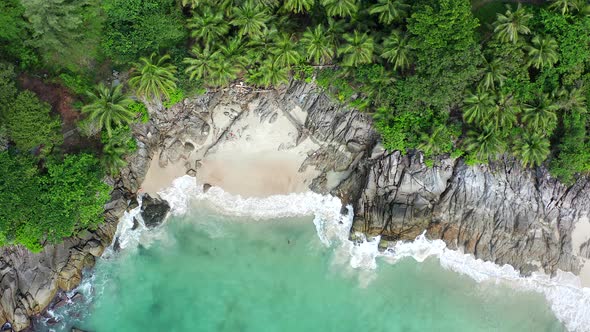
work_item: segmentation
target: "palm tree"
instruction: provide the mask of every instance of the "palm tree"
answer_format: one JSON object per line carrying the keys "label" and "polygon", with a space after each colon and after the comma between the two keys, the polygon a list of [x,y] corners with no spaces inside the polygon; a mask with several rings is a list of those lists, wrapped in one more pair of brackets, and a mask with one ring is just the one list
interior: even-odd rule
{"label": "palm tree", "polygon": [[377,0],[379,2],[369,7],[369,14],[378,14],[378,18],[379,22],[385,25],[389,25],[394,22],[406,16],[407,14],[407,10],[410,6],[402,0]]}
{"label": "palm tree", "polygon": [[320,3],[325,7],[327,15],[332,16],[349,17],[354,15],[358,9],[358,5],[356,0],[320,0]]}
{"label": "palm tree", "polygon": [[259,86],[267,88],[271,86],[275,86],[276,87],[284,83],[288,83],[288,72],[287,68],[283,67],[277,65],[275,59],[269,59],[262,64],[262,66],[255,71],[251,71],[249,81]]}
{"label": "palm tree", "polygon": [[393,64],[394,70],[404,70],[410,67],[410,62],[412,51],[409,45],[407,35],[398,30],[394,30],[388,38],[384,40],[381,55],[381,57],[386,59],[389,63]]}
{"label": "palm tree", "polygon": [[559,108],[565,110],[574,110],[580,112],[585,112],[587,107],[586,100],[585,91],[581,88],[575,88],[569,89],[562,88],[556,94],[559,99],[558,104]]}
{"label": "palm tree", "polygon": [[342,65],[351,67],[363,64],[371,63],[373,58],[374,44],[373,38],[368,36],[367,33],[360,34],[356,29],[353,34],[344,34],[344,39],[348,42],[337,50],[339,55],[343,57]]}
{"label": "palm tree", "polygon": [[486,160],[490,158],[494,158],[505,151],[505,143],[495,130],[489,127],[484,127],[480,132],[472,130],[468,132],[467,137],[464,144],[467,151],[474,153],[477,158],[481,160]]}
{"label": "palm tree", "polygon": [[230,24],[239,28],[239,32],[241,36],[247,35],[251,38],[258,36],[266,29],[266,23],[270,18],[269,14],[262,5],[255,5],[250,1],[246,1],[242,6],[233,8],[233,20],[230,21]]}
{"label": "palm tree", "polygon": [[464,120],[468,123],[474,123],[480,125],[484,123],[489,116],[491,108],[495,107],[495,101],[493,95],[480,89],[478,89],[476,93],[472,93],[465,98],[464,101],[465,108],[464,109],[463,116]]}
{"label": "palm tree", "polygon": [[525,125],[533,130],[532,131],[550,133],[555,129],[557,122],[556,110],[558,109],[558,105],[552,102],[549,98],[547,94],[541,94],[531,103],[525,105],[522,120]]}
{"label": "palm tree", "polygon": [[135,112],[126,108],[134,101],[122,92],[122,84],[115,87],[106,87],[103,83],[99,83],[94,92],[88,92],[90,103],[81,108],[81,112],[88,114],[88,120],[96,124],[98,130],[106,129],[108,136],[112,136],[113,125],[124,125],[133,122],[135,116]]}
{"label": "palm tree", "polygon": [[520,34],[528,35],[531,31],[527,25],[529,21],[533,16],[519,3],[516,11],[512,11],[511,7],[507,4],[507,10],[505,14],[497,14],[497,19],[494,23],[494,31],[499,39],[503,42],[511,42],[516,44]]}
{"label": "palm tree", "polygon": [[228,41],[225,45],[221,45],[219,48],[219,52],[220,56],[234,65],[238,70],[242,70],[250,64],[250,60],[247,55],[247,52],[242,41],[240,37],[234,37]]}
{"label": "palm tree", "polygon": [[203,49],[195,45],[191,50],[193,57],[184,59],[183,62],[188,65],[185,71],[189,76],[189,80],[198,79],[202,79],[208,77],[215,63],[220,57],[220,52],[218,51],[212,52],[208,46]]}
{"label": "palm tree", "polygon": [[134,88],[137,96],[160,102],[163,96],[169,99],[169,93],[175,89],[177,78],[175,77],[176,67],[168,62],[171,57],[167,54],[158,58],[155,53],[152,53],[149,58],[141,57],[138,63],[135,64],[129,81],[129,85]]}
{"label": "palm tree", "polygon": [[579,10],[578,6],[583,3],[583,1],[569,0],[553,0],[551,5],[548,7],[551,9],[561,13],[563,15],[569,14],[572,12],[577,11]]}
{"label": "palm tree", "polygon": [[275,64],[279,66],[285,67],[289,67],[296,64],[300,61],[302,57],[297,48],[297,44],[292,40],[292,36],[286,33],[283,33],[277,37],[272,48],[272,52],[275,56]]}
{"label": "palm tree", "polygon": [[194,11],[194,17],[190,18],[187,25],[191,30],[191,37],[199,38],[207,45],[211,44],[215,40],[220,39],[229,32],[230,27],[222,12],[217,11],[213,12],[208,6],[201,15]]}
{"label": "palm tree", "polygon": [[235,80],[240,72],[240,68],[235,66],[234,64],[227,59],[220,57],[212,66],[209,73],[209,77],[207,81],[210,85],[218,87],[227,86],[233,81]]}
{"label": "palm tree", "polygon": [[494,130],[506,132],[511,129],[517,120],[517,116],[521,111],[520,107],[516,102],[512,95],[507,94],[500,92],[497,97],[497,102],[495,106],[491,108],[485,121],[485,125],[491,126]]}
{"label": "palm tree", "polygon": [[506,68],[500,59],[496,58],[489,62],[484,56],[484,62],[485,66],[484,71],[484,76],[480,84],[484,89],[489,90],[494,90],[496,87],[496,83],[500,88],[506,79]]}
{"label": "palm tree", "polygon": [[545,67],[552,67],[558,60],[558,54],[557,50],[558,46],[557,41],[552,37],[543,37],[536,35],[532,40],[532,45],[527,46],[526,49],[528,51],[528,55],[530,59],[528,65],[536,68],[541,69]]}
{"label": "palm tree", "polygon": [[277,29],[273,26],[265,29],[261,35],[254,38],[249,39],[246,45],[246,56],[248,59],[248,63],[261,63],[271,55],[273,50],[274,43],[278,38],[278,33]]}
{"label": "palm tree", "polygon": [[103,152],[101,162],[106,172],[112,176],[118,175],[121,169],[127,165],[127,162],[123,158],[124,154],[127,153],[127,149],[123,146],[108,142],[103,148]]}
{"label": "palm tree", "polygon": [[342,35],[346,32],[347,28],[347,24],[345,20],[340,19],[336,19],[332,17],[327,17],[327,23],[326,34],[331,43],[338,47],[339,45],[339,40]]}
{"label": "palm tree", "polygon": [[521,161],[524,166],[539,166],[546,159],[550,151],[550,143],[548,139],[538,133],[533,131],[534,132],[525,132],[519,140],[516,140],[513,152]]}
{"label": "palm tree", "polygon": [[315,2],[315,0],[285,0],[283,7],[286,10],[290,12],[299,13],[303,12],[308,11],[312,8]]}
{"label": "palm tree", "polygon": [[318,64],[328,63],[331,61],[334,54],[335,45],[331,41],[322,25],[318,25],[313,29],[308,27],[300,40],[304,47],[307,55],[307,61],[313,61],[313,63]]}

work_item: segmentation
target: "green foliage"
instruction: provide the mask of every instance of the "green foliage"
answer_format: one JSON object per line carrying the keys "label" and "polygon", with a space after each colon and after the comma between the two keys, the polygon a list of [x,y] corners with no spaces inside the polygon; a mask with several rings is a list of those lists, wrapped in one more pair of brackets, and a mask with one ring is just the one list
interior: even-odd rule
{"label": "green foliage", "polygon": [[92,90],[92,84],[88,78],[78,73],[65,72],[59,75],[59,81],[65,86],[71,90],[75,93],[79,95],[84,95],[88,91]]}
{"label": "green foliage", "polygon": [[149,120],[149,112],[147,108],[143,103],[139,102],[132,102],[127,108],[134,113],[136,118],[139,118],[141,123],[147,123]]}
{"label": "green foliage", "polygon": [[177,79],[175,75],[177,67],[170,63],[169,64],[170,56],[166,55],[159,57],[153,52],[150,57],[141,57],[139,63],[135,63],[131,76],[128,82],[130,86],[134,88],[137,96],[152,101],[161,102],[164,96],[170,100],[170,92],[177,89],[176,83]]}
{"label": "green foliage", "polygon": [[169,99],[163,103],[164,107],[169,108],[177,104],[182,101],[185,97],[183,90],[179,89],[175,89],[169,93]]}
{"label": "green foliage", "polygon": [[5,120],[7,130],[9,135],[17,148],[26,151],[36,148],[40,148],[44,151],[49,151],[53,146],[61,143],[62,137],[60,130],[61,126],[61,121],[50,115],[51,107],[47,104],[40,101],[35,94],[29,91],[25,91],[18,94],[17,98],[10,102],[8,109],[4,111],[1,117]]}
{"label": "green foliage", "polygon": [[576,180],[575,175],[590,170],[590,148],[587,129],[587,112],[573,111],[564,114],[563,123],[564,121],[564,133],[561,137],[559,145],[559,151],[556,158],[551,161],[550,169],[551,174],[567,184],[571,184]]}
{"label": "green foliage", "polygon": [[56,243],[82,229],[96,227],[102,220],[103,207],[108,199],[110,188],[100,180],[103,173],[96,158],[87,154],[66,156],[64,160],[51,159],[46,164],[46,169],[40,172],[33,157],[4,151],[0,153],[0,173],[4,175],[0,179],[0,244],[21,244],[33,251],[40,251],[45,243]]}
{"label": "green foliage", "polygon": [[27,20],[27,25],[32,34],[31,38],[27,39],[26,43],[38,50],[46,65],[53,68],[65,66],[75,70],[82,66],[94,56],[103,19],[99,13],[98,1],[94,0],[21,0],[22,4],[25,9],[24,16]]}
{"label": "green foliage", "polygon": [[106,17],[105,28],[103,32],[102,48],[105,55],[112,59],[116,64],[123,65],[131,63],[142,56],[174,47],[185,40],[187,34],[184,27],[184,20],[175,0],[103,0],[103,7]]}
{"label": "green foliage", "polygon": [[127,107],[134,101],[124,94],[122,90],[122,84],[115,87],[108,87],[101,82],[93,92],[87,92],[90,102],[82,108],[82,112],[88,114],[88,121],[94,124],[98,131],[105,129],[108,135],[112,136],[113,127],[130,124],[134,120],[135,112]]}

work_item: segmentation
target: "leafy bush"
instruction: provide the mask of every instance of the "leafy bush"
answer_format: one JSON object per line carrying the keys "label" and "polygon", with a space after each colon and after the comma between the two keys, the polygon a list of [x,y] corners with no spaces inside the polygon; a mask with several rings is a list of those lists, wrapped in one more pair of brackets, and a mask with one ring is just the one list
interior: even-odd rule
{"label": "leafy bush", "polygon": [[29,155],[5,151],[0,153],[0,174],[4,174],[0,180],[0,244],[21,244],[33,251],[40,251],[44,244],[58,242],[82,229],[96,227],[102,220],[103,207],[109,196],[110,188],[100,180],[104,174],[96,158],[87,154],[65,156],[64,160],[50,159],[46,165],[46,169],[39,170],[35,159]]}

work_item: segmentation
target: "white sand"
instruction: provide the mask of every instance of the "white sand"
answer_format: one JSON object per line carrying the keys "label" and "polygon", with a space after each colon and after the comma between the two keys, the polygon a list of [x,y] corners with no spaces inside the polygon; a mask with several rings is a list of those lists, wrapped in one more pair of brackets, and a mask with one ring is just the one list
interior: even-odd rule
{"label": "white sand", "polygon": [[[200,146],[195,144],[196,150],[183,157],[179,163],[171,164],[163,168],[158,165],[159,152],[152,161],[141,190],[150,193],[155,193],[169,186],[173,180],[185,174],[186,170],[184,164],[188,161],[192,166],[199,160],[201,165],[197,169],[196,180],[200,183],[206,183],[223,188],[225,191],[245,197],[264,197],[272,195],[307,191],[312,179],[319,173],[309,166],[305,172],[299,172],[300,167],[309,154],[319,147],[308,138],[296,144],[299,133],[296,125],[280,110],[275,110],[276,115],[271,123],[270,116],[261,117],[257,111],[257,103],[253,102],[218,142],[217,138],[224,133],[230,122],[227,116],[228,111],[234,110],[232,116],[236,116],[236,105],[219,106],[215,108],[211,119],[212,133],[204,144]],[[301,124],[305,121],[305,114],[298,108],[289,111],[293,119]]]}
{"label": "white sand", "polygon": [[[579,255],[579,250],[581,245],[590,239],[590,219],[587,217],[583,217],[576,223],[573,231],[572,232],[572,245],[574,254]],[[590,260],[584,258],[584,265],[581,270],[579,276],[583,287],[590,287]]]}
{"label": "white sand", "polygon": [[158,192],[170,186],[173,180],[186,174],[185,168],[182,162],[174,164],[170,164],[166,167],[163,168],[159,166],[158,160],[159,152],[157,152],[152,160],[144,181],[139,191],[142,192],[153,194]]}

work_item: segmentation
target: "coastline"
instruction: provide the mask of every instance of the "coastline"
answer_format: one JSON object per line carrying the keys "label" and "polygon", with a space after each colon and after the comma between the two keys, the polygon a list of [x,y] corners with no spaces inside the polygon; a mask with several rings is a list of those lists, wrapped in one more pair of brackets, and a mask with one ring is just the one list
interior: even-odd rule
{"label": "coastline", "polygon": [[[150,123],[136,125],[133,130],[138,142],[138,152],[130,157],[112,194],[112,198],[105,208],[107,220],[99,229],[56,247],[48,247],[40,256],[19,252],[7,255],[20,265],[9,266],[8,272],[24,279],[43,257],[60,257],[47,273],[48,283],[23,289],[17,284],[9,284],[9,304],[3,316],[22,327],[27,326],[29,317],[55,305],[57,291],[70,291],[79,283],[82,269],[89,267],[113,241],[118,221],[125,211],[134,208],[136,194],[159,192],[180,176],[191,173],[193,181],[223,188],[230,194],[259,198],[272,195],[311,191],[322,195],[329,194],[341,198],[340,213],[353,213],[342,206],[350,204],[354,209],[353,231],[361,231],[369,237],[381,234],[384,241],[413,240],[426,229],[430,241],[439,241],[454,250],[461,250],[485,261],[496,261],[499,265],[510,264],[527,276],[539,270],[551,275],[565,269],[581,275],[587,285],[586,273],[590,265],[582,264],[588,248],[586,229],[578,227],[590,205],[586,194],[590,187],[587,179],[580,179],[574,186],[567,188],[543,174],[534,174],[507,158],[499,165],[468,167],[459,160],[437,159],[434,167],[426,167],[419,153],[400,154],[383,151],[379,145],[369,117],[336,104],[313,85],[294,82],[286,90],[267,93],[253,93],[239,89],[207,94],[181,103],[169,110],[152,110]],[[490,221],[494,211],[502,211],[498,221],[505,230],[490,235],[489,230],[480,227]],[[511,219],[531,211],[531,216],[516,223]],[[27,293],[33,294],[34,305],[18,296]],[[494,253],[481,250],[492,245],[498,240]],[[514,247],[512,243],[527,243],[526,247]]]}

